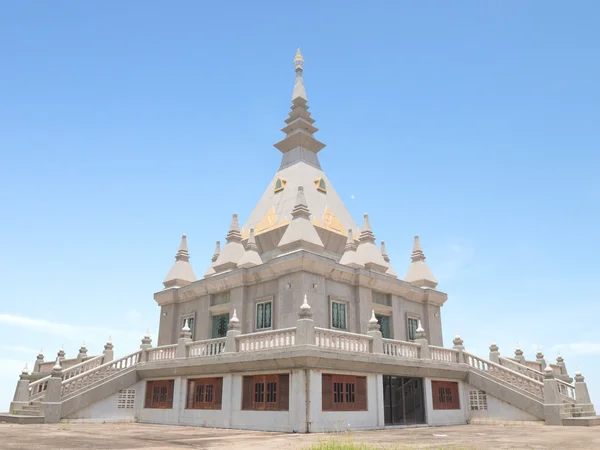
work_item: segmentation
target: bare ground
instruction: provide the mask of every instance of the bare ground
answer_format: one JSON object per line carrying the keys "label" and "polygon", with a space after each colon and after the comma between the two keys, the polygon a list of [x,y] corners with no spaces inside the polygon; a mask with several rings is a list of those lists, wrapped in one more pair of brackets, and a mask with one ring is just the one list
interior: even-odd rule
{"label": "bare ground", "polygon": [[336,434],[288,434],[178,426],[131,424],[81,424],[25,425],[0,424],[0,449],[148,449],[155,450],[178,449],[227,449],[270,450],[305,449],[314,444],[332,439],[370,444],[378,448],[406,449],[411,448],[430,449],[600,449],[600,427],[579,427],[466,425],[449,427],[392,429]]}

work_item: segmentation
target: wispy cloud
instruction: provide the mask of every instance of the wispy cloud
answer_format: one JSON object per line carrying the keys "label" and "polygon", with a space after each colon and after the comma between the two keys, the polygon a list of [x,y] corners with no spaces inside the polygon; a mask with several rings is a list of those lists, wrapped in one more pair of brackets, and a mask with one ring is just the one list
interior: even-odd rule
{"label": "wispy cloud", "polygon": [[439,262],[435,264],[435,268],[434,272],[439,282],[453,280],[462,276],[465,271],[468,267],[474,256],[474,251],[464,239],[455,239],[447,244],[445,254]]}
{"label": "wispy cloud", "polygon": [[35,354],[40,350],[29,347],[20,345],[0,345],[0,350],[10,351],[10,352]]}
{"label": "wispy cloud", "polygon": [[139,319],[142,315],[141,313],[134,309],[129,311],[128,310],[127,316],[131,319],[136,320],[134,319]]}
{"label": "wispy cloud", "polygon": [[559,344],[551,347],[556,351],[570,352],[581,355],[600,355],[600,342],[579,341],[581,342],[570,343],[566,344]]}

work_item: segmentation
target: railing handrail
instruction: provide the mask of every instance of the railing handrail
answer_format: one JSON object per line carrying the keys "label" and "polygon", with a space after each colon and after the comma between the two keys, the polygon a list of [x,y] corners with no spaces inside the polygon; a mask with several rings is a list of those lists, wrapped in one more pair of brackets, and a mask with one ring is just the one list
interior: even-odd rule
{"label": "railing handrail", "polygon": [[470,357],[484,362],[489,365],[502,370],[510,373],[517,376],[517,377],[526,379],[526,380],[543,387],[543,383],[536,380],[506,367],[475,355],[468,352],[463,352],[465,356],[470,356]]}
{"label": "railing handrail", "polygon": [[153,347],[147,348],[148,353],[149,352],[153,351],[166,349],[175,348],[179,345],[177,344],[170,344],[161,346],[155,347]]}
{"label": "railing handrail", "polygon": [[[103,354],[87,359],[84,361],[61,371],[61,377],[63,377],[67,371],[75,370],[87,363],[92,362],[96,359],[105,357]],[[52,375],[51,374],[30,383],[29,386],[30,389],[50,379]]]}
{"label": "railing handrail", "polygon": [[420,347],[420,344],[414,343],[416,342],[408,341],[397,340],[386,338],[384,338],[382,339],[383,343],[397,344],[408,345],[416,347]]}
{"label": "railing handrail", "polygon": [[[456,353],[460,352],[456,349],[452,348],[448,348],[439,346],[429,345],[429,347],[430,349],[443,350],[455,353]],[[420,344],[415,344],[418,345]]]}
{"label": "railing handrail", "polygon": [[75,381],[80,378],[82,378],[89,375],[89,372],[94,371],[99,371],[99,370],[127,359],[133,356],[141,354],[141,349],[116,360],[112,360],[94,368],[89,371],[84,372],[66,380],[62,380],[61,386]]}
{"label": "railing handrail", "polygon": [[286,328],[261,331],[257,332],[238,335],[237,334],[236,339],[240,339],[250,337],[256,336],[258,337],[271,334],[275,334],[285,332],[289,332],[296,331],[296,327],[290,327]]}
{"label": "railing handrail", "polygon": [[371,340],[374,338],[372,336],[363,334],[347,332],[348,331],[341,330],[329,329],[325,328],[315,327],[315,331],[322,332],[332,333],[344,336],[369,340]]}
{"label": "railing handrail", "polygon": [[[222,337],[220,338],[214,338],[205,340],[188,342],[187,341],[186,346],[190,346],[198,344],[198,345],[209,344],[214,343],[225,342],[226,338],[227,337]],[[177,344],[174,345],[177,346]]]}
{"label": "railing handrail", "polygon": [[51,375],[48,375],[35,381],[30,383],[29,386],[30,390],[33,387],[43,383],[51,378]]}

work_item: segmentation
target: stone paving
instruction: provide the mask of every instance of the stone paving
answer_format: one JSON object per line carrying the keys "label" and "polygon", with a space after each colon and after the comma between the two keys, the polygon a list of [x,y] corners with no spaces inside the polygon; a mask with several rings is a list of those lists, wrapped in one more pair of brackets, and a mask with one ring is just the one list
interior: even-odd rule
{"label": "stone paving", "polygon": [[177,426],[138,424],[65,424],[51,425],[22,425],[0,424],[0,449],[7,449],[147,449],[156,450],[179,449],[231,449],[268,450],[307,449],[313,444],[333,439],[369,444],[379,449],[522,449],[600,449],[600,427],[580,427],[463,425],[450,427],[389,429],[377,431],[351,432],[334,435],[330,434],[288,434]]}

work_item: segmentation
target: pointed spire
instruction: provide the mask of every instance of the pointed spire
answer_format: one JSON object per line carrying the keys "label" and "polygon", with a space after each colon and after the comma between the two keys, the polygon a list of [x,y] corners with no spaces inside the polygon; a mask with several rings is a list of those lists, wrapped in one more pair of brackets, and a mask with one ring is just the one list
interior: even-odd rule
{"label": "pointed spire", "polygon": [[391,265],[389,255],[388,257],[387,250],[385,244],[385,243],[382,239],[381,244],[381,252],[382,256],[388,267],[388,269],[385,274],[393,277],[396,278],[398,277],[395,271]]}
{"label": "pointed spire", "polygon": [[164,288],[180,287],[188,285],[197,280],[189,260],[190,258],[187,245],[187,239],[185,234],[183,234],[181,240],[175,259],[174,263],[163,282]]}
{"label": "pointed spire", "polygon": [[302,249],[314,251],[318,251],[322,250],[324,246],[313,224],[310,220],[310,212],[307,205],[303,187],[299,185],[294,208],[292,212],[293,219],[288,225],[278,245],[279,248],[284,251]]}
{"label": "pointed spire", "polygon": [[211,264],[206,271],[203,277],[207,277],[212,275],[216,273],[213,266],[221,252],[220,247],[220,242],[218,239],[216,242],[215,250],[211,260]]}
{"label": "pointed spire", "polygon": [[55,364],[52,369],[53,372],[57,371],[61,371],[62,370],[60,362],[60,358],[58,356],[57,358]]}
{"label": "pointed spire", "polygon": [[368,215],[365,212],[359,239],[359,244],[357,248],[357,254],[360,262],[364,264],[365,268],[382,273],[386,273],[389,268],[386,262],[383,258],[380,251],[375,244],[375,237],[372,231]]}
{"label": "pointed spire", "polygon": [[375,315],[374,309],[373,311],[372,309],[372,314],[370,319],[368,322],[368,331],[370,332],[381,331],[381,327]]}
{"label": "pointed spire", "polygon": [[28,364],[26,363],[21,373],[25,375],[29,374],[28,373]]}
{"label": "pointed spire", "polygon": [[255,236],[255,232],[254,228],[251,228],[247,243],[246,244],[245,252],[237,266],[243,268],[256,266],[262,264],[262,260],[258,252],[258,247],[256,243]]}
{"label": "pointed spire", "polygon": [[354,240],[352,229],[348,229],[347,240],[344,252],[339,262],[340,264],[354,268],[364,268],[365,266],[360,261],[360,259],[357,253],[357,246]]}
{"label": "pointed spire", "polygon": [[298,314],[299,319],[309,319],[313,316],[312,312],[311,307],[308,303],[307,294],[304,294],[303,304],[301,305],[300,310]]}
{"label": "pointed spire", "polygon": [[308,305],[307,294],[304,295],[303,304],[301,306],[301,310],[310,310],[311,308],[309,304]]}
{"label": "pointed spire", "polygon": [[242,243],[242,239],[238,219],[238,215],[234,213],[232,216],[232,220],[226,239],[227,242],[223,248],[222,252],[219,255],[213,265],[214,270],[218,273],[223,271],[235,269],[238,263],[245,253],[245,249]]}
{"label": "pointed spire", "polygon": [[292,110],[289,114],[289,118],[285,121],[287,125],[281,130],[286,133],[286,137],[274,146],[283,153],[281,168],[288,166],[296,162],[303,161],[320,169],[320,165],[316,154],[326,146],[314,138],[313,134],[319,130],[313,125],[314,121],[308,111],[306,91],[304,85],[303,74],[304,59],[298,48],[294,61],[296,77],[292,95]]}
{"label": "pointed spire", "polygon": [[425,261],[425,256],[422,250],[418,234],[414,238],[413,251],[411,257],[412,262],[409,267],[405,280],[406,281],[416,286],[426,288],[434,288],[439,284]]}

